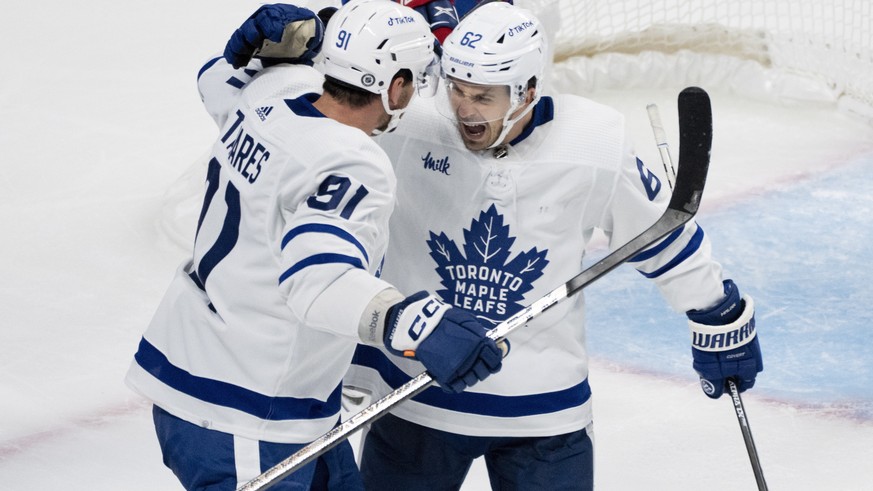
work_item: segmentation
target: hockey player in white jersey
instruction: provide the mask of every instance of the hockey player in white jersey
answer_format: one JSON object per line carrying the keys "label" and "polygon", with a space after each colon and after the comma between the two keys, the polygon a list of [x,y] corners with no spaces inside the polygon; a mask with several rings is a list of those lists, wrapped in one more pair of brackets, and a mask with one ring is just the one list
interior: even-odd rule
{"label": "hockey player in white jersey", "polygon": [[[459,392],[501,369],[502,352],[472,315],[423,292],[408,297],[377,276],[386,250],[388,220],[393,208],[396,182],[389,160],[369,135],[390,129],[416,91],[426,89],[428,68],[432,65],[434,40],[424,19],[412,10],[383,0],[354,0],[338,11],[326,30],[320,70],[325,76],[323,95],[299,90],[322,76],[306,66],[286,67],[254,77],[218,58],[202,69],[198,82],[205,105],[221,127],[209,163],[192,257],[181,265],[140,343],[125,380],[131,388],[154,402],[153,418],[164,461],[187,489],[233,490],[331,429],[339,420],[342,381],[357,343],[384,346],[392,353],[421,361],[446,391]],[[243,66],[256,53],[272,61],[309,62],[321,43],[321,22],[312,12],[284,4],[259,7],[230,40],[227,60]],[[363,489],[349,444],[341,445],[277,485],[275,489]],[[269,58],[275,52],[290,53],[286,59]]]}
{"label": "hockey player in white jersey", "polygon": [[[585,250],[596,228],[605,233],[614,249],[634,237],[660,217],[670,193],[633,153],[621,114],[579,96],[540,96],[547,50],[541,24],[529,11],[501,2],[491,2],[469,13],[446,39],[441,57],[448,97],[413,102],[399,131],[377,138],[390,157],[398,178],[398,203],[390,222],[391,238],[382,277],[405,289],[426,289],[491,325],[508,318],[581,270]],[[395,408],[392,413],[373,423],[364,441],[361,468],[368,489],[458,490],[474,458],[484,456],[493,489],[589,489],[593,488],[592,417],[584,327],[584,298],[579,294],[509,335],[513,346],[500,374],[459,395],[429,390]],[[643,276],[654,281],[673,310],[687,313],[692,333],[703,335],[735,332],[748,333],[720,346],[692,348],[694,366],[706,395],[718,399],[728,378],[735,378],[741,391],[751,388],[763,364],[754,327],[754,307],[711,257],[709,241],[702,228],[693,221],[630,261]],[[378,347],[360,346],[345,382],[381,394],[396,388],[426,368],[415,362],[390,357]]]}
{"label": "hockey player in white jersey", "polygon": [[[398,178],[398,204],[390,220],[391,240],[382,274],[404,290],[428,289],[447,303],[468,310],[489,325],[504,320],[581,270],[586,247],[597,229],[605,233],[612,248],[620,246],[654,222],[669,201],[663,185],[633,153],[622,116],[614,110],[577,96],[540,94],[547,50],[541,24],[529,11],[495,1],[471,12],[446,39],[441,63],[447,80],[445,99],[414,99],[397,131],[376,138],[391,158]],[[474,458],[484,456],[493,489],[589,489],[593,488],[592,419],[582,295],[576,295],[511,334],[513,351],[504,361],[502,372],[458,395],[430,388],[373,423],[364,441],[361,466],[368,489],[458,490]],[[674,310],[688,313],[690,331],[698,338],[729,340],[716,346],[692,346],[693,366],[708,397],[721,397],[727,377],[735,379],[741,392],[751,388],[762,365],[751,298],[743,295],[711,257],[709,241],[702,228],[693,221],[634,258],[630,263],[656,284]],[[360,345],[345,383],[383,394],[427,368],[418,362],[391,357],[388,350]]]}

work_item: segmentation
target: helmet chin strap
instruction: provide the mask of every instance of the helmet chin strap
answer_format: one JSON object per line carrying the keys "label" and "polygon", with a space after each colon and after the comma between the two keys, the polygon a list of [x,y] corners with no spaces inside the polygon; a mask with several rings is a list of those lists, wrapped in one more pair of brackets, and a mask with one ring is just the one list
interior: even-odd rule
{"label": "helmet chin strap", "polygon": [[537,92],[533,99],[523,111],[519,115],[514,118],[510,119],[510,115],[514,112],[518,105],[517,103],[513,102],[512,106],[508,109],[506,114],[503,119],[503,127],[500,135],[496,138],[494,143],[487,147],[489,149],[497,147],[504,144],[504,140],[515,124],[533,109],[540,97],[537,90]]}

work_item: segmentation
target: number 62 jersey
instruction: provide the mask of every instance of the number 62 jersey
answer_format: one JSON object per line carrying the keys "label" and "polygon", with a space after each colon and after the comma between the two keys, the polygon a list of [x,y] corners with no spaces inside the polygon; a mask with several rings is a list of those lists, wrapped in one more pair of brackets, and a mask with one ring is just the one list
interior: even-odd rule
{"label": "number 62 jersey", "polygon": [[[623,116],[615,110],[575,95],[542,96],[533,109],[531,121],[510,144],[493,150],[471,151],[464,146],[455,122],[443,116],[434,101],[414,99],[396,131],[377,138],[392,161],[398,181],[397,206],[390,223],[391,237],[382,277],[402,291],[428,290],[449,304],[466,310],[491,327],[511,317],[583,269],[584,258],[596,230],[605,235],[612,250],[635,237],[659,218],[669,198],[657,177],[634,154]],[[499,373],[457,395],[431,387],[391,411],[393,415],[422,426],[456,434],[489,437],[538,437],[564,434],[585,428],[592,420],[585,327],[585,301],[581,293],[542,314],[508,336],[512,347]],[[709,241],[701,228],[693,221],[634,257],[629,263],[658,286],[668,304],[678,312],[708,308],[724,297],[721,266],[711,258]],[[382,395],[397,388],[424,370],[415,360],[390,357],[378,347],[360,346],[344,383]]]}
{"label": "number 62 jersey", "polygon": [[310,68],[299,66],[265,72],[245,85],[242,69],[229,78],[225,62],[219,59],[202,71],[199,82],[205,105],[221,127],[204,178],[203,198],[192,256],[180,266],[141,341],[125,381],[130,387],[167,411],[194,424],[252,439],[305,444],[331,429],[337,421],[341,405],[341,383],[358,341],[357,329],[363,310],[372,297],[389,285],[376,277],[388,243],[387,222],[394,206],[395,176],[386,155],[366,133],[323,116],[313,105],[318,96],[288,89],[288,80],[304,81],[299,86],[319,88],[322,76]]}

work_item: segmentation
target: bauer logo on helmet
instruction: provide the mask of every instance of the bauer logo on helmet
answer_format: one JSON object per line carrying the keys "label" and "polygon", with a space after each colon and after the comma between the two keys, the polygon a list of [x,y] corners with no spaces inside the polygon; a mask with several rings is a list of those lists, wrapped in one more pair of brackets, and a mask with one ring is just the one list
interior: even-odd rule
{"label": "bauer logo on helmet", "polygon": [[464,66],[471,67],[475,66],[475,64],[471,62],[463,60],[461,60],[453,56],[449,56],[449,61]]}

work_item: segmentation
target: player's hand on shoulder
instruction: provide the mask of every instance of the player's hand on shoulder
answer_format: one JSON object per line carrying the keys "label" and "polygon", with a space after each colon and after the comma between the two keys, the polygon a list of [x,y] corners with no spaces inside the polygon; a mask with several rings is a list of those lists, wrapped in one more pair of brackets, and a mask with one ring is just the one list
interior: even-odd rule
{"label": "player's hand on shoulder", "polygon": [[725,296],[721,302],[707,310],[694,310],[687,312],[692,338],[693,367],[700,377],[701,386],[705,394],[712,398],[719,398],[723,393],[729,378],[735,381],[740,392],[753,388],[757,374],[763,370],[762,357],[756,332],[753,299],[748,296],[741,296],[737,287],[732,280],[726,280],[724,284]]}
{"label": "player's hand on shoulder", "polygon": [[312,64],[312,60],[320,50],[323,38],[324,26],[320,18],[310,10],[287,4],[268,4],[260,7],[232,34],[225,47],[224,58],[235,68],[246,66],[253,57],[261,59],[265,66],[280,63]]}
{"label": "player's hand on shoulder", "polygon": [[487,330],[473,315],[461,309],[449,306],[437,298],[422,291],[406,298],[389,309],[384,332],[384,343],[387,349],[394,354],[419,360],[445,391],[459,393],[501,369],[504,352],[509,350],[505,340],[497,343],[486,336]]}

